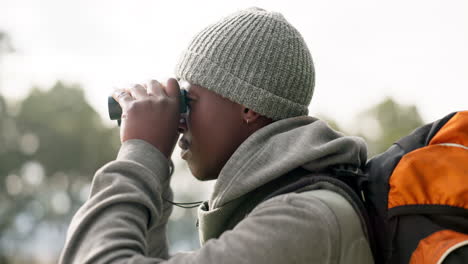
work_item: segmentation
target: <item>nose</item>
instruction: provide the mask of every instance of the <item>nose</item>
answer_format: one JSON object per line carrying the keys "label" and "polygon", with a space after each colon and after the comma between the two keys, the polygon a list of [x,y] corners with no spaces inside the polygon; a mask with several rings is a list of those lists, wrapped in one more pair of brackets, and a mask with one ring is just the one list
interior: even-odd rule
{"label": "nose", "polygon": [[187,117],[185,115],[181,115],[180,117],[178,129],[178,132],[182,134],[186,132],[188,128],[187,127]]}

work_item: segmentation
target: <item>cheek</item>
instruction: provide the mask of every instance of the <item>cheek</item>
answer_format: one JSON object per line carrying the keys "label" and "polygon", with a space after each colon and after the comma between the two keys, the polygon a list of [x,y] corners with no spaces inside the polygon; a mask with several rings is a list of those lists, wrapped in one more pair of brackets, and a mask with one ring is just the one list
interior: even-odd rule
{"label": "cheek", "polygon": [[[222,151],[226,144],[230,139],[229,131],[230,131],[223,120],[222,115],[210,114],[200,116],[193,116],[191,124],[191,131],[193,139],[193,144],[196,144],[197,149],[200,150],[202,155],[215,155],[217,156],[222,154]],[[210,157],[211,159],[214,157]]]}
{"label": "cheek", "polygon": [[239,126],[239,122],[238,117],[231,111],[220,109],[217,111],[206,111],[204,112],[198,111],[191,114],[189,122],[189,128],[192,136],[193,152],[194,155],[191,166],[192,171],[198,179],[216,178],[224,165],[238,146]]}
{"label": "cheek", "polygon": [[232,134],[236,132],[239,128],[239,115],[235,108],[229,104],[220,102],[213,103],[214,100],[209,103],[204,102],[197,105],[196,111],[194,111],[190,114],[189,127],[194,138],[196,137],[199,141],[211,146],[214,145],[218,145],[230,140]]}

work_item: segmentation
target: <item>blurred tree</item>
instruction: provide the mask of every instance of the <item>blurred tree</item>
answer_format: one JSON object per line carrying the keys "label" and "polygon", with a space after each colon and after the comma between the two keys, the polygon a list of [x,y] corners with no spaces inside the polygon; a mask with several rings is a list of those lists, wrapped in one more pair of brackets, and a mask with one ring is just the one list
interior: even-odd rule
{"label": "blurred tree", "polygon": [[0,130],[0,181],[6,184],[0,184],[1,203],[0,208],[0,258],[11,256],[13,252],[21,252],[24,243],[42,228],[46,227],[55,229],[63,233],[73,214],[86,198],[89,185],[95,170],[107,162],[115,158],[119,145],[118,130],[105,127],[96,112],[86,101],[82,89],[77,85],[67,85],[58,81],[51,89],[44,91],[34,87],[28,97],[14,107],[6,105],[5,100],[0,97],[0,122],[2,126]]}
{"label": "blurred tree", "polygon": [[[8,196],[6,193],[6,176],[10,165],[15,159],[15,154],[9,155],[15,148],[14,142],[16,138],[15,133],[15,125],[7,110],[7,104],[5,99],[0,93],[0,239],[4,234],[6,229],[11,225],[12,219],[10,216],[10,206],[8,206]],[[12,45],[8,35],[4,32],[0,31],[0,92],[2,83],[1,81],[3,55],[13,51]],[[0,263],[7,263],[8,258],[2,250],[0,250]]]}
{"label": "blurred tree", "polygon": [[369,158],[376,154],[383,152],[392,145],[395,141],[408,134],[424,123],[415,105],[411,105],[407,106],[399,104],[391,98],[388,98],[383,101],[370,108],[359,115],[357,122],[359,124],[358,134],[366,139],[369,149]]}
{"label": "blurred tree", "polygon": [[[5,155],[15,148],[15,143],[14,145],[16,131],[14,122],[8,112],[7,103],[4,97],[0,93],[0,181],[3,174],[4,175],[10,165],[14,165],[10,161],[10,159],[17,160],[14,158],[9,155]],[[5,32],[0,31],[0,92],[1,90],[1,77],[3,67],[2,66],[2,59],[5,53],[9,53],[14,51],[11,42],[9,35]],[[1,186],[0,190],[2,190]],[[1,193],[0,196],[1,199]]]}
{"label": "blurred tree", "polygon": [[46,169],[46,174],[53,174],[59,172],[64,172],[85,175],[89,178],[94,174],[95,170],[107,161],[113,159],[118,147],[118,130],[105,128],[99,116],[95,111],[86,101],[82,89],[76,85],[65,86],[62,82],[57,82],[49,91],[43,92],[35,87],[28,97],[23,101],[17,118],[18,122],[18,129],[30,137],[37,138],[38,149],[29,156],[42,164]]}

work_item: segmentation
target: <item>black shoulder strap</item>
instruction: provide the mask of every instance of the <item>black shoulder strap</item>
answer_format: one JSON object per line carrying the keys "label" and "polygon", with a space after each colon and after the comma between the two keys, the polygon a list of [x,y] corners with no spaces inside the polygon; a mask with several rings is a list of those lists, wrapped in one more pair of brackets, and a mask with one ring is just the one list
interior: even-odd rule
{"label": "black shoulder strap", "polygon": [[264,201],[273,193],[280,189],[293,183],[297,181],[301,178],[311,173],[311,172],[301,168],[300,168],[290,171],[279,177],[259,187],[247,194],[248,198],[237,208],[229,218],[230,219],[227,223],[225,227],[226,231],[232,229],[247,215],[260,203]]}
{"label": "black shoulder strap", "polygon": [[279,195],[307,190],[327,189],[338,193],[344,197],[352,206],[358,214],[361,220],[361,225],[364,232],[367,237],[375,258],[374,239],[374,234],[370,224],[369,218],[367,213],[366,206],[363,201],[362,188],[366,181],[366,177],[358,170],[351,169],[344,166],[317,172],[312,172],[301,168],[297,168],[270,182],[256,189],[249,194],[249,199],[239,208],[234,212],[226,226],[226,230],[231,229],[248,214],[260,203]]}

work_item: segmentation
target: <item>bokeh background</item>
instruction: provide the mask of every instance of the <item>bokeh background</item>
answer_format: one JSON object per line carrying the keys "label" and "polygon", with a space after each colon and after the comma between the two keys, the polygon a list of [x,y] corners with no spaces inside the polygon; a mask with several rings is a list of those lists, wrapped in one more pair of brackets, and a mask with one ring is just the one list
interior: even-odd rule
{"label": "bokeh background", "polygon": [[[450,112],[468,108],[468,1],[401,0],[387,1],[362,0],[348,1],[172,1],[138,0],[131,1],[91,0],[0,0],[0,263],[55,263],[63,245],[68,224],[73,214],[87,198],[93,174],[101,166],[114,158],[119,148],[118,129],[115,123],[108,121],[106,99],[114,87],[123,87],[153,78],[163,81],[172,76],[177,57],[193,35],[205,26],[234,11],[253,6],[281,12],[301,32],[313,55],[317,73],[316,90],[310,106],[310,115],[321,117],[343,133],[362,136],[367,140],[371,156],[388,148],[394,141],[423,123],[435,120]],[[175,209],[170,221],[171,252],[198,248],[196,209]],[[197,182],[190,174],[177,149],[172,157],[177,168],[172,183],[178,203],[208,199],[214,182]]]}

